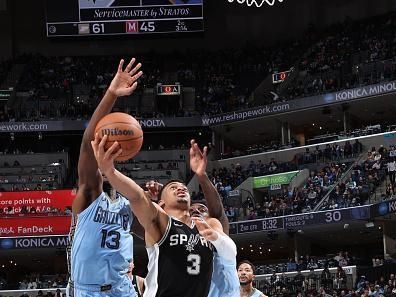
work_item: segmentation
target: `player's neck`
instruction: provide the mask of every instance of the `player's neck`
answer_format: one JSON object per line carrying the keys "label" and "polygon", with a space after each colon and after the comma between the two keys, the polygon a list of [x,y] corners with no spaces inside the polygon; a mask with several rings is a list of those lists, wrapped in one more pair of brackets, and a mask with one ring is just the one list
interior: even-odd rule
{"label": "player's neck", "polygon": [[167,211],[168,215],[169,215],[188,225],[191,225],[191,221],[192,222],[190,214],[188,210],[174,210],[176,209]]}
{"label": "player's neck", "polygon": [[252,292],[253,294],[254,289],[252,285],[252,283],[248,283],[250,284],[242,285],[240,286],[240,290],[241,296],[251,296]]}

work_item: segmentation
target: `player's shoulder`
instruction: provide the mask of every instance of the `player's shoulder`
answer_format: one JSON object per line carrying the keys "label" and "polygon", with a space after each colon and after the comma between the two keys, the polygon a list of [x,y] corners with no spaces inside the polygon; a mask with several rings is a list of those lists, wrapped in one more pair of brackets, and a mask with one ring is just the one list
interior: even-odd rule
{"label": "player's shoulder", "polygon": [[259,294],[260,294],[259,297],[269,297],[266,295],[262,292],[258,290]]}

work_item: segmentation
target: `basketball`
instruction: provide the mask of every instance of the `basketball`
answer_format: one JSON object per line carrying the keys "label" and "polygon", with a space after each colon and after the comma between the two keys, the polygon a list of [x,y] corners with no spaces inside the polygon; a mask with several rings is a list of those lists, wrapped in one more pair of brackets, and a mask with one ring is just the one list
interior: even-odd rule
{"label": "basketball", "polygon": [[122,152],[120,156],[116,158],[116,161],[125,161],[130,159],[137,155],[141,148],[143,141],[143,132],[139,123],[135,118],[128,114],[124,113],[117,112],[115,113],[111,113],[102,118],[98,123],[95,130],[95,133],[98,133],[101,139],[104,135],[108,135],[107,141],[105,145],[105,150],[111,147],[116,140],[122,148]]}

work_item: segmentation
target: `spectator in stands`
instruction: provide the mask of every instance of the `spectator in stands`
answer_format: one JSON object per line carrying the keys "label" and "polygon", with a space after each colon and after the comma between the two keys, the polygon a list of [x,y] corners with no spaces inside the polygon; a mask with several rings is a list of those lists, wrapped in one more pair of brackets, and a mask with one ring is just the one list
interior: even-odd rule
{"label": "spectator in stands", "polygon": [[292,291],[297,292],[302,292],[303,286],[304,285],[305,277],[302,275],[301,270],[298,270],[296,275],[293,280],[294,290]]}
{"label": "spectator in stands", "polygon": [[337,290],[346,289],[346,274],[344,270],[343,270],[341,266],[338,266],[337,269],[337,271],[335,275],[335,287]]}
{"label": "spectator in stands", "polygon": [[287,270],[288,272],[292,271],[296,271],[297,270],[297,266],[294,259],[290,258],[287,264]]}
{"label": "spectator in stands", "polygon": [[383,265],[383,261],[380,257],[376,257],[372,259],[373,268],[374,267],[382,266]]}
{"label": "spectator in stands", "polygon": [[366,287],[368,283],[368,281],[367,281],[365,276],[361,276],[360,279],[357,284],[357,292],[360,293],[358,292],[363,292]]}
{"label": "spectator in stands", "polygon": [[333,280],[330,272],[328,266],[326,266],[322,272],[321,275],[321,284],[323,288],[327,290],[332,289]]}
{"label": "spectator in stands", "polygon": [[395,157],[390,157],[388,158],[387,167],[390,182],[393,186],[395,184],[396,168],[396,164]]}
{"label": "spectator in stands", "polygon": [[275,292],[276,290],[277,284],[279,280],[277,275],[275,271],[274,271],[270,278],[270,288],[271,292]]}
{"label": "spectator in stands", "polygon": [[35,280],[34,279],[30,279],[30,280],[27,286],[27,289],[37,289],[37,284]]}
{"label": "spectator in stands", "polygon": [[28,288],[28,284],[26,280],[24,279],[21,283],[20,281],[19,288],[21,290],[26,290]]}
{"label": "spectator in stands", "polygon": [[316,288],[316,281],[318,277],[317,276],[314,271],[314,268],[310,268],[310,272],[306,278],[305,285],[306,289],[309,290],[315,290]]}
{"label": "spectator in stands", "polygon": [[313,270],[318,268],[318,265],[314,258],[310,258],[310,259],[307,265],[307,269]]}

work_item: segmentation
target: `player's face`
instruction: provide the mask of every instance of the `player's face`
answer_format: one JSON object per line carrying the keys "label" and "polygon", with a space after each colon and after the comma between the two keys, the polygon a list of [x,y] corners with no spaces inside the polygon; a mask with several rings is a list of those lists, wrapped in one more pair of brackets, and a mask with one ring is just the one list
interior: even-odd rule
{"label": "player's face", "polygon": [[199,203],[195,203],[191,205],[190,210],[190,216],[193,217],[197,217],[204,218],[208,217],[208,208],[203,204]]}
{"label": "player's face", "polygon": [[245,285],[250,283],[253,281],[254,277],[253,271],[250,265],[246,263],[244,263],[240,265],[238,269],[238,274],[239,280],[241,285]]}
{"label": "player's face", "polygon": [[190,201],[190,195],[187,187],[183,183],[177,182],[172,182],[168,184],[164,190],[164,194],[162,195],[162,199],[163,199],[166,205],[173,205],[175,201],[179,204],[184,204],[189,205]]}

